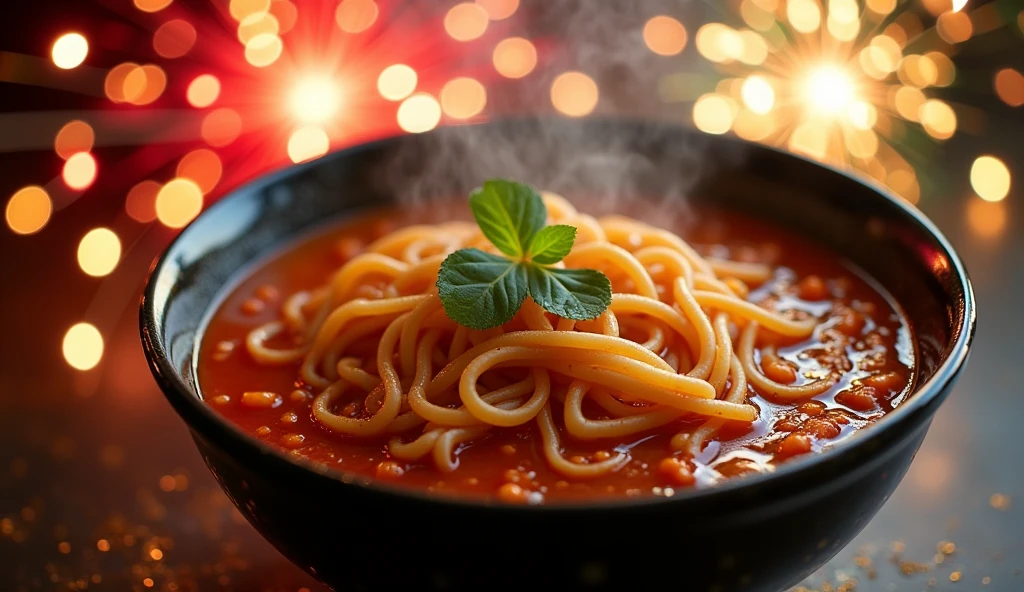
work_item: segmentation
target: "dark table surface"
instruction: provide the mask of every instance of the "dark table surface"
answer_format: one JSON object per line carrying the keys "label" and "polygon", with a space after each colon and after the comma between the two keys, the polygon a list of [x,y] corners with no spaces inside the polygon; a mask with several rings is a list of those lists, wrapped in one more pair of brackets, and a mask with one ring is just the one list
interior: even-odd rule
{"label": "dark table surface", "polygon": [[[185,428],[153,383],[138,343],[137,301],[148,266],[174,233],[157,225],[143,226],[124,219],[123,194],[135,180],[107,174],[80,200],[57,213],[43,232],[22,238],[0,225],[0,479],[0,590],[223,590],[310,591],[322,589],[261,539],[221,492],[195,450]],[[1024,174],[1023,110],[998,105],[989,110],[984,135],[961,134],[920,171],[926,182],[919,207],[939,225],[962,255],[974,281],[980,317],[972,357],[955,390],[939,412],[915,463],[893,496],[857,539],[804,584],[814,590],[900,591],[905,590],[1024,590],[1024,473],[1020,440],[1024,410],[1020,339],[1024,331],[1019,304],[1024,300],[1024,191],[1018,182],[1006,200],[990,205],[972,194],[966,177],[971,159],[982,153],[998,154],[1016,174]],[[88,227],[117,223],[125,251],[115,272],[102,280],[85,276],[75,265],[74,249]],[[55,177],[60,164],[51,151],[5,153],[0,161],[0,200],[26,184]],[[105,333],[104,360],[95,370],[72,371],[61,357],[61,337],[68,327],[87,317]],[[108,149],[100,165],[131,167],[127,150]],[[17,105],[20,110],[56,107],[56,102]]]}

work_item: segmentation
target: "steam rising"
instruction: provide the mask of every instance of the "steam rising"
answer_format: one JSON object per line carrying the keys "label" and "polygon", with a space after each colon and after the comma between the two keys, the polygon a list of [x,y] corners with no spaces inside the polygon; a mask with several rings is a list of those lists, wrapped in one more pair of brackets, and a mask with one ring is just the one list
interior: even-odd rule
{"label": "steam rising", "polygon": [[[645,0],[625,1],[562,0],[531,5],[528,37],[557,36],[567,51],[558,56],[552,66],[534,75],[533,85],[517,82],[519,95],[494,97],[495,112],[518,114],[513,121],[496,115],[495,123],[450,127],[407,139],[380,173],[384,190],[405,205],[422,205],[429,200],[435,215],[440,203],[435,198],[463,196],[489,178],[501,177],[529,183],[538,189],[557,192],[577,202],[586,201],[582,208],[592,214],[621,213],[669,226],[689,219],[688,194],[712,164],[706,154],[707,138],[679,130],[689,107],[678,105],[665,106],[657,97],[657,81],[663,74],[688,67],[684,61],[655,56],[644,45],[641,31],[647,19],[660,13],[680,16],[687,3]],[[596,79],[601,94],[596,114],[582,119],[567,119],[552,114],[549,91],[552,78],[567,70],[579,70]]]}

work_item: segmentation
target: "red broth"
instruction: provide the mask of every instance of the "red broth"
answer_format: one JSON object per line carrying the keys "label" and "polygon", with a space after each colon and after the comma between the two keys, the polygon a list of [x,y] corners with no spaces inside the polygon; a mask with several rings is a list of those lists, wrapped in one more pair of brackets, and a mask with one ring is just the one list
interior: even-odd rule
{"label": "red broth", "polygon": [[[696,429],[704,419],[683,420],[623,441],[579,441],[562,432],[563,455],[578,462],[594,462],[615,451],[628,451],[631,461],[616,472],[590,480],[574,482],[551,470],[544,460],[537,425],[533,421],[515,428],[498,428],[457,450],[458,469],[451,473],[440,472],[428,458],[414,463],[397,462],[387,454],[386,438],[363,440],[331,434],[311,414],[312,391],[299,380],[298,364],[270,367],[255,363],[244,347],[244,338],[251,329],[278,318],[286,295],[320,286],[361,246],[401,225],[391,213],[364,216],[309,239],[265,261],[233,288],[213,315],[204,334],[198,358],[198,380],[204,399],[229,421],[263,441],[330,468],[342,470],[438,494],[495,498],[503,484],[516,483],[531,491],[541,491],[546,502],[677,494],[682,488],[708,486],[728,478],[771,471],[791,459],[835,445],[898,406],[913,390],[915,353],[909,323],[891,296],[844,260],[800,238],[761,223],[731,215],[703,211],[700,224],[691,229],[674,229],[704,255],[771,264],[775,270],[772,280],[752,291],[748,299],[759,304],[775,298],[823,314],[822,330],[806,341],[779,341],[778,354],[788,363],[760,365],[767,377],[783,380],[788,373],[833,367],[843,371],[842,378],[824,394],[796,404],[773,403],[749,387],[749,401],[760,409],[760,418],[752,423],[728,422],[691,465],[692,479],[679,479],[671,458],[670,438],[681,431]],[[239,404],[242,392],[267,391],[281,394],[273,408],[252,409]],[[552,405],[557,425],[561,425],[559,405]]]}

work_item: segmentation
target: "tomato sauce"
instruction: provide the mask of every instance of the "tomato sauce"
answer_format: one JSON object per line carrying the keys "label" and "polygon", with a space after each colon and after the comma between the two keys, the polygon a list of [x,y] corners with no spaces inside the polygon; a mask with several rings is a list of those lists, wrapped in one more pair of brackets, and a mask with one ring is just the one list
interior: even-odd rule
{"label": "tomato sauce", "polygon": [[[538,429],[534,421],[515,428],[496,428],[480,439],[460,447],[456,472],[443,473],[428,458],[414,463],[397,462],[387,454],[386,439],[361,440],[332,434],[318,424],[309,410],[315,393],[299,379],[298,365],[268,366],[257,364],[246,351],[243,339],[253,328],[279,318],[281,304],[289,294],[322,286],[334,271],[365,244],[403,224],[393,212],[365,215],[300,243],[261,263],[229,291],[208,322],[198,356],[198,381],[204,399],[225,418],[261,440],[324,466],[441,494],[503,499],[518,484],[525,490],[542,492],[545,502],[676,494],[684,488],[708,486],[724,479],[771,471],[793,458],[833,446],[899,405],[913,390],[915,352],[909,323],[891,296],[854,267],[826,250],[778,229],[730,214],[697,212],[700,223],[673,229],[705,256],[771,264],[775,273],[770,281],[751,290],[748,300],[767,306],[778,304],[820,315],[822,323],[809,340],[777,342],[777,357],[760,359],[762,372],[778,382],[791,382],[794,375],[834,376],[835,386],[808,401],[789,403],[768,400],[749,386],[750,401],[760,409],[760,418],[751,423],[728,422],[691,463],[690,470],[680,472],[669,443],[673,435],[703,424],[703,418],[678,422],[625,441],[578,441],[562,430],[563,455],[578,462],[599,462],[615,452],[629,452],[630,462],[614,473],[587,481],[570,481],[549,468],[543,457]],[[268,407],[256,408],[240,403],[246,391],[272,392],[280,395]],[[560,405],[552,404],[556,424],[561,426]],[[599,410],[583,406],[590,417],[600,417]]]}

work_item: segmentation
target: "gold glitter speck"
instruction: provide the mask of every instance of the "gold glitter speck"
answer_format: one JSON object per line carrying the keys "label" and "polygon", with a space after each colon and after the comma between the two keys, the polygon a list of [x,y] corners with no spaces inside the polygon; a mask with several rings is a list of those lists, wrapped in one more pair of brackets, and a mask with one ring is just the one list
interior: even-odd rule
{"label": "gold glitter speck", "polygon": [[904,575],[911,575],[917,573],[923,573],[928,571],[932,568],[927,564],[908,561],[899,561],[899,568]]}

